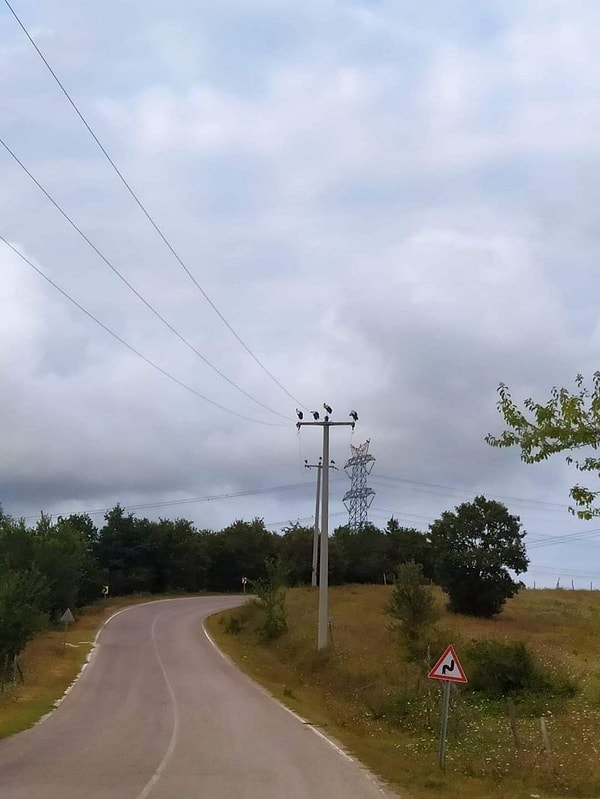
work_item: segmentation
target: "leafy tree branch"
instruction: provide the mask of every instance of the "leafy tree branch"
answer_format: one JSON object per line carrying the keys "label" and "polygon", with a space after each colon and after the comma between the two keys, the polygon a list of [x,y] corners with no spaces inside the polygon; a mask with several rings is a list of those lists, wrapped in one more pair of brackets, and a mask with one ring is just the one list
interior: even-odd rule
{"label": "leafy tree branch", "polygon": [[[582,374],[576,376],[576,391],[572,393],[565,388],[552,388],[550,398],[544,403],[537,402],[530,398],[524,400],[522,409],[515,403],[507,386],[501,383],[498,389],[499,397],[497,406],[508,428],[498,436],[487,434],[485,441],[493,447],[519,447],[521,459],[526,463],[536,463],[547,460],[551,455],[563,452],[569,453],[565,459],[580,472],[600,474],[600,458],[593,454],[600,446],[600,370],[594,373],[591,387],[585,386]],[[569,510],[580,518],[587,519],[600,515],[600,508],[595,504],[600,492],[577,484],[570,489],[570,495],[576,505]],[[576,459],[572,454],[583,449],[591,449],[592,453]]]}

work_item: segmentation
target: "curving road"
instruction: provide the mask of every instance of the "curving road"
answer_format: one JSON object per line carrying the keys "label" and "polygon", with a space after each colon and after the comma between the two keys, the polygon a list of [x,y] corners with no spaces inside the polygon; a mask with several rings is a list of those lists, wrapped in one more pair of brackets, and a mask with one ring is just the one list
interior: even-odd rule
{"label": "curving road", "polygon": [[0,742],[0,797],[8,799],[268,799],[383,799],[383,792],[359,765],[273,700],[221,656],[203,632],[202,620],[212,612],[239,604],[239,598],[209,597],[137,605],[115,615],[102,630],[92,661],[57,709],[40,725]]}

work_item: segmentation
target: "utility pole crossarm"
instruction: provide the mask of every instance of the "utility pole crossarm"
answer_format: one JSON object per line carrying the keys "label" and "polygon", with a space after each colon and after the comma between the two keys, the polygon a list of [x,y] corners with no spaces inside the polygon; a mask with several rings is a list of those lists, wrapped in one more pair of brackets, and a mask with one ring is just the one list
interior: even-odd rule
{"label": "utility pole crossarm", "polygon": [[322,403],[327,415],[321,421],[319,411],[311,411],[314,421],[303,421],[303,413],[296,411],[299,419],[296,425],[298,432],[304,426],[323,427],[323,449],[319,474],[321,478],[322,487],[320,545],[318,636],[318,649],[322,650],[327,646],[328,640],[328,530],[329,504],[329,468],[322,469],[323,464],[329,465],[329,429],[333,426],[350,426],[354,431],[358,416],[357,411],[351,411],[349,415],[353,420],[349,422],[331,421],[332,408],[326,403]]}
{"label": "utility pole crossarm", "polygon": [[334,422],[326,420],[321,421],[298,421],[295,426],[299,429],[304,426],[325,426],[323,425],[332,426],[351,426],[354,430],[356,422]]}

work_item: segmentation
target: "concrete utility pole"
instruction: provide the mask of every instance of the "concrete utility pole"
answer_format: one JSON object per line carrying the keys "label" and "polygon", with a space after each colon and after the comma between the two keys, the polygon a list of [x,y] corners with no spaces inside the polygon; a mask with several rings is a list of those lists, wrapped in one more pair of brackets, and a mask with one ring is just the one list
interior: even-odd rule
{"label": "concrete utility pole", "polygon": [[[322,650],[327,646],[328,640],[328,534],[329,500],[329,469],[322,470],[322,498],[320,548],[319,610],[318,623],[318,649]],[[302,426],[319,426],[323,428],[323,442],[322,463],[329,464],[329,430],[331,426],[350,426],[354,429],[358,416],[355,410],[350,412],[351,422],[333,422],[329,420],[333,410],[326,402],[322,405],[327,413],[322,421],[318,411],[311,411],[314,421],[303,421],[303,413],[297,411],[299,420],[296,425],[299,431]]]}
{"label": "concrete utility pole", "polygon": [[[309,464],[305,458],[305,468],[309,469],[316,468],[317,474],[315,513],[313,542],[312,563],[311,584],[314,588],[318,585],[317,574],[318,556],[319,534],[319,518],[321,490],[321,481],[322,459],[320,458],[318,464]],[[330,469],[337,469],[333,460],[332,460],[329,466]]]}

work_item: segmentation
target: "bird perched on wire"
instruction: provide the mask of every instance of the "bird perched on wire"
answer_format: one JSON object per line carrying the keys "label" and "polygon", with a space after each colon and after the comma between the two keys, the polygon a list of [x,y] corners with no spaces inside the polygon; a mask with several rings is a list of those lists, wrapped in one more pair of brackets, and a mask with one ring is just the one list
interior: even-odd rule
{"label": "bird perched on wire", "polygon": [[304,415],[302,411],[298,409],[296,409],[296,413],[299,420],[303,420],[303,417]]}
{"label": "bird perched on wire", "polygon": [[313,411],[311,412],[315,421],[319,420],[320,416],[318,411]]}
{"label": "bird perched on wire", "polygon": [[332,413],[332,408],[327,403],[323,403],[323,406],[328,415],[331,415]]}
{"label": "bird perched on wire", "polygon": [[349,416],[354,420],[352,421],[357,422],[358,420],[358,415],[356,411],[354,410],[352,410],[349,414]]}

